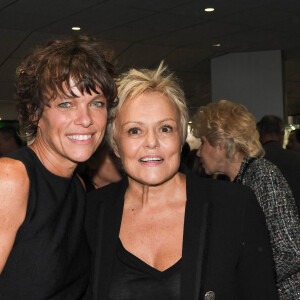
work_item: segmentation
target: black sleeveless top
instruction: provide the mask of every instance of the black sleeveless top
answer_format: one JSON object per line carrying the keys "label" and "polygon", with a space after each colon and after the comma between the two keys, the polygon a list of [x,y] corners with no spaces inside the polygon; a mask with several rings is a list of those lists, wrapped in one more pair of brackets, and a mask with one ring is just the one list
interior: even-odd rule
{"label": "black sleeveless top", "polygon": [[56,299],[73,300],[82,298],[87,287],[89,276],[88,272],[90,255],[84,231],[85,197],[85,192],[80,181],[76,175],[70,178],[59,177],[48,171],[42,164],[34,152],[29,147],[25,147],[5,156],[21,161],[26,167],[30,182],[29,195],[25,220],[17,232],[16,239],[0,278],[0,300],[29,300]]}
{"label": "black sleeveless top", "polygon": [[150,266],[126,250],[119,239],[116,250],[116,257],[109,289],[109,295],[104,297],[104,299],[115,300],[180,300],[180,289],[181,267],[182,258],[174,264],[174,265],[162,272]]}

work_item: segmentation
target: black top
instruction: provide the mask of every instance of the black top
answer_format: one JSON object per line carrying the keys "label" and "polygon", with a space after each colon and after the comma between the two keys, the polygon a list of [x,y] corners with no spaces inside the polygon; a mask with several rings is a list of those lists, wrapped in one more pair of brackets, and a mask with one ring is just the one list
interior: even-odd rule
{"label": "black top", "polygon": [[109,292],[109,297],[106,299],[115,300],[133,300],[137,299],[150,300],[180,300],[180,279],[181,259],[179,261],[169,268],[162,272],[150,266],[126,250],[119,239],[117,246],[115,255],[117,255],[113,269]]}
{"label": "black top", "polygon": [[30,182],[29,195],[25,220],[19,229],[11,252],[0,278],[0,300],[13,300],[24,299],[28,300],[57,299],[81,299],[85,292],[88,281],[89,257],[89,252],[84,231],[85,197],[85,192],[77,176],[65,178],[54,175],[44,167],[34,152],[28,146],[6,156],[22,161],[26,168]]}
{"label": "black top", "polygon": [[[214,294],[216,299],[229,300],[255,300],[278,299],[275,283],[272,255],[264,216],[252,191],[243,185],[210,179],[199,178],[185,167],[182,172],[186,174],[186,184],[187,198],[185,214],[182,256],[180,267],[180,300],[212,299]],[[90,299],[97,300],[107,300],[108,290],[112,281],[112,274],[116,260],[115,252],[118,245],[119,235],[123,212],[124,196],[128,187],[128,181],[126,177],[120,182],[108,185],[89,193],[87,203],[87,215],[86,222],[87,234],[91,247],[93,260],[89,293]]]}

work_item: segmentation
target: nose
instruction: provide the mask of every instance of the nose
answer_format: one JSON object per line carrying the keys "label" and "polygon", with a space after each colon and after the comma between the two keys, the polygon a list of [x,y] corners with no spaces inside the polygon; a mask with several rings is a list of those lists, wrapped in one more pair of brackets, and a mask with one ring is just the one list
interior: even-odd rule
{"label": "nose", "polygon": [[80,125],[86,128],[93,124],[93,119],[92,119],[90,110],[86,107],[79,107],[77,111],[76,112],[76,118],[75,123],[76,125]]}
{"label": "nose", "polygon": [[146,135],[145,143],[145,147],[152,149],[158,147],[159,143],[158,137],[157,136],[155,132],[151,131],[149,131]]}
{"label": "nose", "polygon": [[196,153],[197,158],[198,157],[201,157],[201,144]]}

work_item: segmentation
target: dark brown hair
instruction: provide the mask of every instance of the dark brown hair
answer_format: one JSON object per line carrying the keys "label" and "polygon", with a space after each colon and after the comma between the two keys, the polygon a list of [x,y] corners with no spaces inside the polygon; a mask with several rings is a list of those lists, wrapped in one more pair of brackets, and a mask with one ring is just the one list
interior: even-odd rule
{"label": "dark brown hair", "polygon": [[260,138],[262,138],[269,134],[273,134],[279,137],[283,135],[284,135],[285,130],[285,126],[284,122],[280,117],[273,115],[266,115],[262,117],[262,118],[257,124],[257,128],[260,134]]}
{"label": "dark brown hair", "polygon": [[101,90],[107,101],[108,110],[113,107],[116,100],[116,88],[114,80],[114,70],[113,66],[108,60],[102,45],[93,38],[86,36],[79,36],[64,40],[54,40],[47,43],[46,45],[38,47],[22,61],[20,65],[17,69],[17,76],[15,84],[15,98],[20,126],[21,130],[25,132],[27,141],[36,136],[38,122],[43,112],[45,105],[48,105],[51,100],[60,95],[67,97],[77,97],[72,90],[71,81],[79,90],[82,94],[86,92],[90,94],[94,92],[98,94]]}

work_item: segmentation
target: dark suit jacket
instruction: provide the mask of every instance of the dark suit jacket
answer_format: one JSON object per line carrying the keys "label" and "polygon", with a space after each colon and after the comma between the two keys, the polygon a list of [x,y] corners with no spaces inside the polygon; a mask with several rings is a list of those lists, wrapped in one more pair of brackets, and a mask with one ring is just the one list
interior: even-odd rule
{"label": "dark suit jacket", "polygon": [[[200,178],[185,169],[187,178],[187,199],[185,217],[183,247],[183,260],[181,276],[181,300],[206,299],[205,294],[209,291],[213,291],[216,299],[238,299],[269,300],[277,298],[273,268],[273,261],[264,217],[253,193],[246,187],[241,185],[209,179]],[[124,199],[124,195],[128,185],[126,178],[121,181],[90,193],[87,201],[87,234],[93,255],[93,264],[91,274],[90,299],[105,299],[108,290],[115,257],[115,251],[120,229]]]}
{"label": "dark suit jacket", "polygon": [[265,158],[270,161],[278,167],[287,181],[291,189],[295,199],[299,213],[300,211],[300,153],[291,150],[287,150],[282,148],[279,142],[274,141],[270,141],[263,144],[266,153]]}

